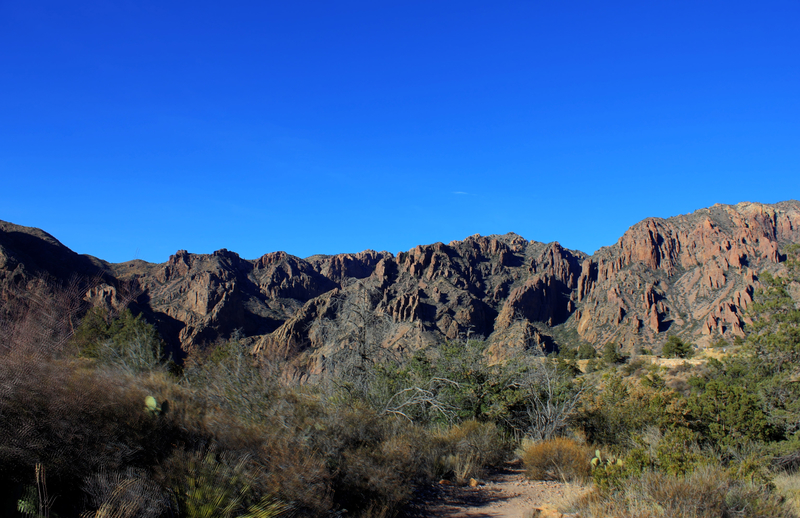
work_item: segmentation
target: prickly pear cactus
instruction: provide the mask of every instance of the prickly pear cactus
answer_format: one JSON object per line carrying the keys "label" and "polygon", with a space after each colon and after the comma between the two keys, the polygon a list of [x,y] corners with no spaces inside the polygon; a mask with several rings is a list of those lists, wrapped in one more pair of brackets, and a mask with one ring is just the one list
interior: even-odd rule
{"label": "prickly pear cactus", "polygon": [[597,449],[595,457],[591,460],[592,472],[592,477],[596,485],[601,492],[608,492],[614,488],[621,488],[626,477],[622,459],[611,456],[604,459],[601,455],[601,452]]}
{"label": "prickly pear cactus", "polygon": [[592,458],[591,463],[592,469],[597,468],[601,463],[602,465],[602,458],[600,450],[599,449],[595,451],[595,456],[596,457]]}
{"label": "prickly pear cactus", "polygon": [[604,460],[601,454],[600,450],[596,450],[594,459],[593,457],[591,461],[592,470],[601,466],[613,466],[622,467],[623,463],[622,459],[613,457],[609,457]]}
{"label": "prickly pear cactus", "polygon": [[158,404],[156,400],[153,396],[147,396],[145,399],[145,407],[147,411],[153,415],[159,415],[161,412],[161,408]]}

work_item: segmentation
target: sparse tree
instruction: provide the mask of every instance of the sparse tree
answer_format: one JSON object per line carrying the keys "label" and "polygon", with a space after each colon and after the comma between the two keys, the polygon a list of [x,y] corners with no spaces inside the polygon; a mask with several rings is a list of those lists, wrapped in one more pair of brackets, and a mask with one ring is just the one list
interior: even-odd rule
{"label": "sparse tree", "polygon": [[332,318],[325,318],[314,323],[310,332],[317,335],[325,348],[334,351],[324,359],[323,367],[328,374],[337,378],[359,393],[365,393],[374,377],[374,368],[376,364],[396,359],[396,354],[386,343],[398,332],[398,325],[393,318],[378,308],[381,294],[375,289],[358,280],[353,288],[342,290],[331,298],[331,310]]}

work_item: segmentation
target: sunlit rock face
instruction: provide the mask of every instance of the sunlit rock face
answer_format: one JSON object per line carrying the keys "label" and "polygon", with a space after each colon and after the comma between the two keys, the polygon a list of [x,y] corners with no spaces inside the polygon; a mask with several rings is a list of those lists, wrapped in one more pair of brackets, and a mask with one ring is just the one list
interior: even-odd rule
{"label": "sunlit rock face", "polygon": [[324,369],[324,360],[346,344],[332,342],[322,328],[376,321],[393,322],[381,336],[381,346],[407,352],[436,340],[481,336],[489,339],[491,356],[499,358],[530,348],[547,350],[584,341],[599,347],[611,340],[626,346],[659,345],[672,333],[699,344],[743,335],[748,324],[747,309],[759,287],[758,274],[764,270],[779,274],[783,268],[780,248],[800,241],[800,202],[791,201],[770,205],[755,203],[721,205],[666,219],[649,218],[631,227],[616,243],[589,256],[551,243],[531,242],[517,235],[471,236],[461,241],[421,245],[397,255],[376,251],[300,258],[276,251],[250,261],[224,249],[208,255],[178,251],[163,265],[136,261],[113,264],[72,252],[44,231],[0,222],[0,284],[4,300],[48,282],[65,284],[76,278],[86,303],[119,309],[128,306],[153,321],[177,355],[238,335],[259,354],[277,354],[313,371]]}

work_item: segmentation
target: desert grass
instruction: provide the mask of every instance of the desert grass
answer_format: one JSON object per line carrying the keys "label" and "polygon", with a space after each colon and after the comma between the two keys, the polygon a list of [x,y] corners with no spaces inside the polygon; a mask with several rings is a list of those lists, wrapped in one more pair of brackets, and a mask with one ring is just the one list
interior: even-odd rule
{"label": "desert grass", "polygon": [[524,464],[526,478],[533,480],[555,480],[567,482],[582,481],[589,478],[590,470],[591,450],[573,439],[558,437],[557,438],[536,442],[525,439],[517,452]]}
{"label": "desert grass", "polygon": [[716,466],[703,466],[683,476],[678,476],[655,472],[647,472],[639,476],[628,479],[623,489],[609,492],[593,491],[580,499],[567,510],[587,517],[649,518],[654,517],[689,518],[797,518],[798,514],[784,498],[766,486],[729,478],[725,470]]}
{"label": "desert grass", "polygon": [[779,474],[773,478],[773,483],[775,486],[778,493],[785,498],[788,505],[791,506],[795,513],[800,517],[800,473],[783,473]]}

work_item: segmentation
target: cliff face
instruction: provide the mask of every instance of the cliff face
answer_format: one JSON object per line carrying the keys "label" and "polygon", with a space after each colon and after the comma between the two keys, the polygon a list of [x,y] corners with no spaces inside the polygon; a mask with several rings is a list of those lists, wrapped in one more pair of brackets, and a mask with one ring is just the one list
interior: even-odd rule
{"label": "cliff face", "polygon": [[[356,282],[342,283],[337,290],[310,300],[275,332],[257,340],[255,350],[262,353],[278,351],[282,354],[308,353],[312,372],[321,367],[315,358],[334,355],[339,344],[326,340],[325,334],[310,332],[322,319],[335,325],[350,321],[360,322],[363,309],[342,301],[369,301],[365,310],[384,315],[396,324],[382,339],[389,345],[394,343],[398,348],[418,348],[431,340],[444,338],[453,339],[466,334],[501,337],[509,335],[509,328],[519,321],[534,322],[541,328],[563,324],[574,310],[572,294],[580,274],[580,265],[586,254],[563,249],[558,243],[546,244],[528,241],[514,234],[501,236],[473,236],[461,241],[420,246],[394,257],[388,253],[378,262],[370,275]],[[547,346],[539,333],[531,327],[529,341],[515,347]]]}
{"label": "cliff face", "polygon": [[[745,312],[758,286],[758,272],[782,270],[780,247],[800,240],[800,203],[792,201],[771,205],[744,203],[733,206],[720,205],[668,219],[649,218],[631,227],[615,245],[602,249],[592,256],[509,234],[502,236],[472,236],[462,241],[419,246],[397,255],[375,251],[300,259],[282,252],[270,253],[251,261],[223,249],[211,254],[193,254],[180,250],[162,265],[135,261],[113,265],[87,256],[78,256],[44,232],[6,223],[0,224],[0,286],[6,294],[15,285],[19,291],[43,276],[63,282],[70,276],[94,279],[85,285],[87,302],[112,306],[132,305],[153,320],[177,353],[240,333],[260,352],[307,358],[306,365],[318,369],[322,358],[334,352],[320,326],[363,319],[365,311],[396,323],[384,339],[387,345],[398,348],[420,347],[431,340],[474,334],[488,337],[497,356],[518,348],[551,348],[577,339],[599,346],[612,339],[627,345],[659,345],[672,333],[701,344],[723,337],[742,336],[748,322]],[[343,302],[364,301],[363,307]]]}
{"label": "cliff face", "polygon": [[659,343],[666,332],[683,335],[695,342],[705,343],[717,337],[743,336],[748,319],[744,313],[753,297],[759,271],[780,271],[780,246],[800,241],[800,203],[794,201],[770,205],[743,203],[733,206],[720,205],[664,220],[647,219],[630,228],[614,246],[603,248],[583,264],[575,295],[579,307],[568,324],[586,341],[598,343],[613,339],[626,343]]}

